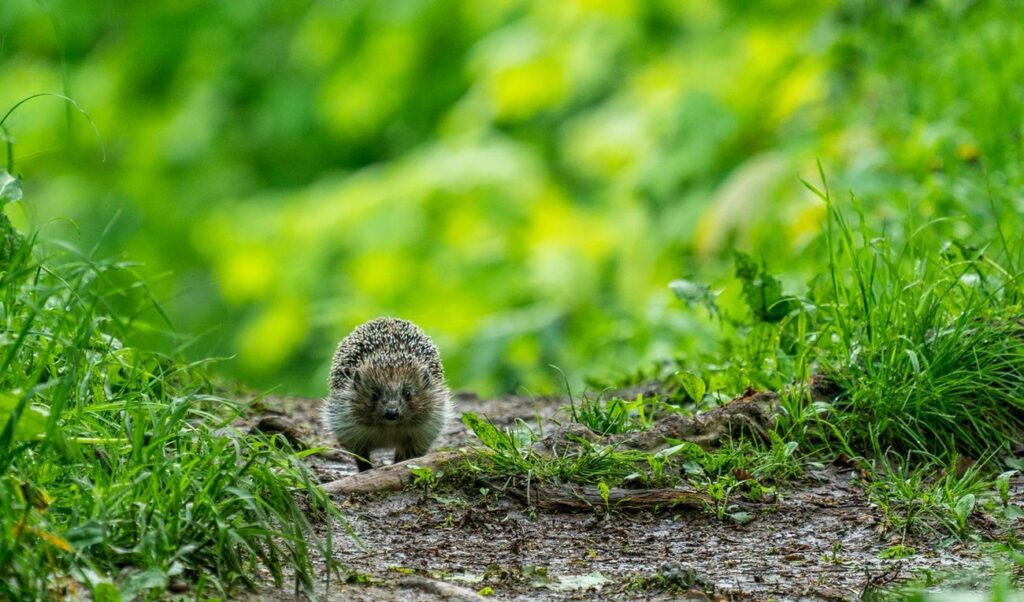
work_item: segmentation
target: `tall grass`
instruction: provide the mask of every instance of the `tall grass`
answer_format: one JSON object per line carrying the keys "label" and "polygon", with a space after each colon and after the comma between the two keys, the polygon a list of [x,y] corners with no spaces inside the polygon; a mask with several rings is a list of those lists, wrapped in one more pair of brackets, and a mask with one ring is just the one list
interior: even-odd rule
{"label": "tall grass", "polygon": [[97,259],[66,246],[46,257],[36,239],[14,235],[5,219],[0,234],[16,242],[0,262],[0,555],[0,599],[22,600],[49,599],[88,590],[94,599],[157,597],[174,581],[192,585],[195,597],[255,582],[263,569],[280,585],[292,566],[296,588],[310,589],[315,578],[310,555],[315,548],[330,551],[316,536],[308,513],[338,515],[296,455],[264,437],[242,434],[229,425],[240,409],[231,401],[212,395],[202,364],[189,364],[130,345],[140,333],[167,330],[162,317],[128,263]]}
{"label": "tall grass", "polygon": [[829,254],[828,270],[822,292],[815,300],[817,316],[814,362],[841,391],[828,414],[834,433],[858,451],[871,452],[923,450],[935,454],[962,453],[978,458],[1021,439],[1024,428],[1024,315],[1020,303],[1020,273],[999,263],[999,255],[1012,267],[1015,250],[1010,246],[985,252],[962,244],[939,245],[930,231],[933,223],[900,236],[882,236],[868,228],[863,216],[855,227],[834,204],[828,190],[809,186],[828,205],[829,215],[825,239]]}

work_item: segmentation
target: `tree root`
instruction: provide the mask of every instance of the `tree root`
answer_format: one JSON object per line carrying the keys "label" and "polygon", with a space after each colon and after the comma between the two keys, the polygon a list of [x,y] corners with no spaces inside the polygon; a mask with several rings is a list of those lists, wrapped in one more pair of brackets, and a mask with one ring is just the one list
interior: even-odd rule
{"label": "tree root", "polygon": [[471,451],[466,449],[435,452],[424,456],[354,474],[322,485],[321,488],[330,495],[346,495],[372,493],[379,491],[397,491],[413,481],[413,474],[411,467],[428,468],[436,472],[448,464],[466,458]]}

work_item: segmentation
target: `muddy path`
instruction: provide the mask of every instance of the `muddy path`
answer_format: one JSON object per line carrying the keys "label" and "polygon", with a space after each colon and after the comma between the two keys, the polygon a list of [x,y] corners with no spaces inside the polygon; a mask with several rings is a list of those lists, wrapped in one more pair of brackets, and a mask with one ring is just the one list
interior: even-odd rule
{"label": "muddy path", "polygon": [[[629,513],[535,511],[516,500],[477,490],[427,492],[410,490],[336,499],[361,542],[361,547],[348,535],[345,524],[322,525],[333,529],[334,557],[352,572],[351,583],[319,584],[320,594],[327,600],[416,600],[483,599],[475,593],[481,590],[494,600],[716,599],[739,600],[856,600],[866,591],[918,576],[987,565],[977,549],[922,540],[904,541],[918,552],[904,559],[881,559],[880,553],[900,540],[883,530],[880,511],[871,505],[855,482],[855,471],[834,466],[808,472],[799,482],[780,489],[778,502],[759,508],[747,525],[717,519],[712,512],[691,510]],[[457,409],[486,415],[497,425],[512,425],[519,419],[552,427],[565,420],[560,399],[511,396],[488,401],[461,395]],[[310,441],[328,443],[317,423],[317,400],[271,399],[265,401],[266,414],[286,416]],[[319,478],[325,482],[356,472],[354,463],[344,458],[309,460]],[[453,421],[439,446],[463,446],[474,438],[460,422]],[[291,593],[266,587],[256,594],[261,600],[291,600]],[[383,463],[387,454],[373,457]]]}

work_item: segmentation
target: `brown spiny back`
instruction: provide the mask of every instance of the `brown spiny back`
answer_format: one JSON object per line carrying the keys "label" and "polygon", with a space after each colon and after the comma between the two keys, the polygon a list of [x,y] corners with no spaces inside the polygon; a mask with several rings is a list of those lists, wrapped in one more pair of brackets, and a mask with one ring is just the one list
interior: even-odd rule
{"label": "brown spiny back", "polygon": [[418,327],[407,320],[386,317],[371,320],[357,327],[341,341],[335,353],[332,364],[329,382],[331,389],[341,389],[351,377],[352,372],[361,364],[369,360],[378,366],[406,364],[411,359],[424,366],[435,383],[442,383],[444,379],[444,371],[437,348],[429,337]]}

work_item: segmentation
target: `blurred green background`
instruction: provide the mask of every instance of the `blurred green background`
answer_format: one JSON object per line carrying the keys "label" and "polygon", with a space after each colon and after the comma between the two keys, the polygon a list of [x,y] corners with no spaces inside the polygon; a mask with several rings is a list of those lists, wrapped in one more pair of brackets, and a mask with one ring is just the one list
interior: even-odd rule
{"label": "blurred green background", "polygon": [[562,382],[552,363],[577,383],[586,375],[629,371],[655,358],[697,353],[711,343],[713,328],[705,314],[686,310],[666,285],[682,276],[724,289],[723,304],[735,297],[730,250],[738,247],[764,260],[795,291],[822,265],[806,259],[818,236],[825,208],[802,187],[800,177],[815,180],[820,159],[836,191],[854,190],[875,223],[958,216],[977,221],[992,220],[994,189],[1001,211],[1024,211],[1021,195],[1024,51],[1020,2],[914,1],[767,2],[636,0],[464,0],[200,1],[3,0],[0,4],[0,109],[37,92],[67,93],[91,115],[105,145],[105,161],[87,120],[56,98],[39,98],[21,107],[6,122],[16,172],[24,176],[27,203],[8,208],[16,222],[87,249],[136,261],[179,331],[197,334],[187,354],[234,356],[218,369],[250,385],[321,396],[333,345],[355,325],[377,315],[399,315],[418,322],[441,346],[452,386],[485,392],[550,390]]}

